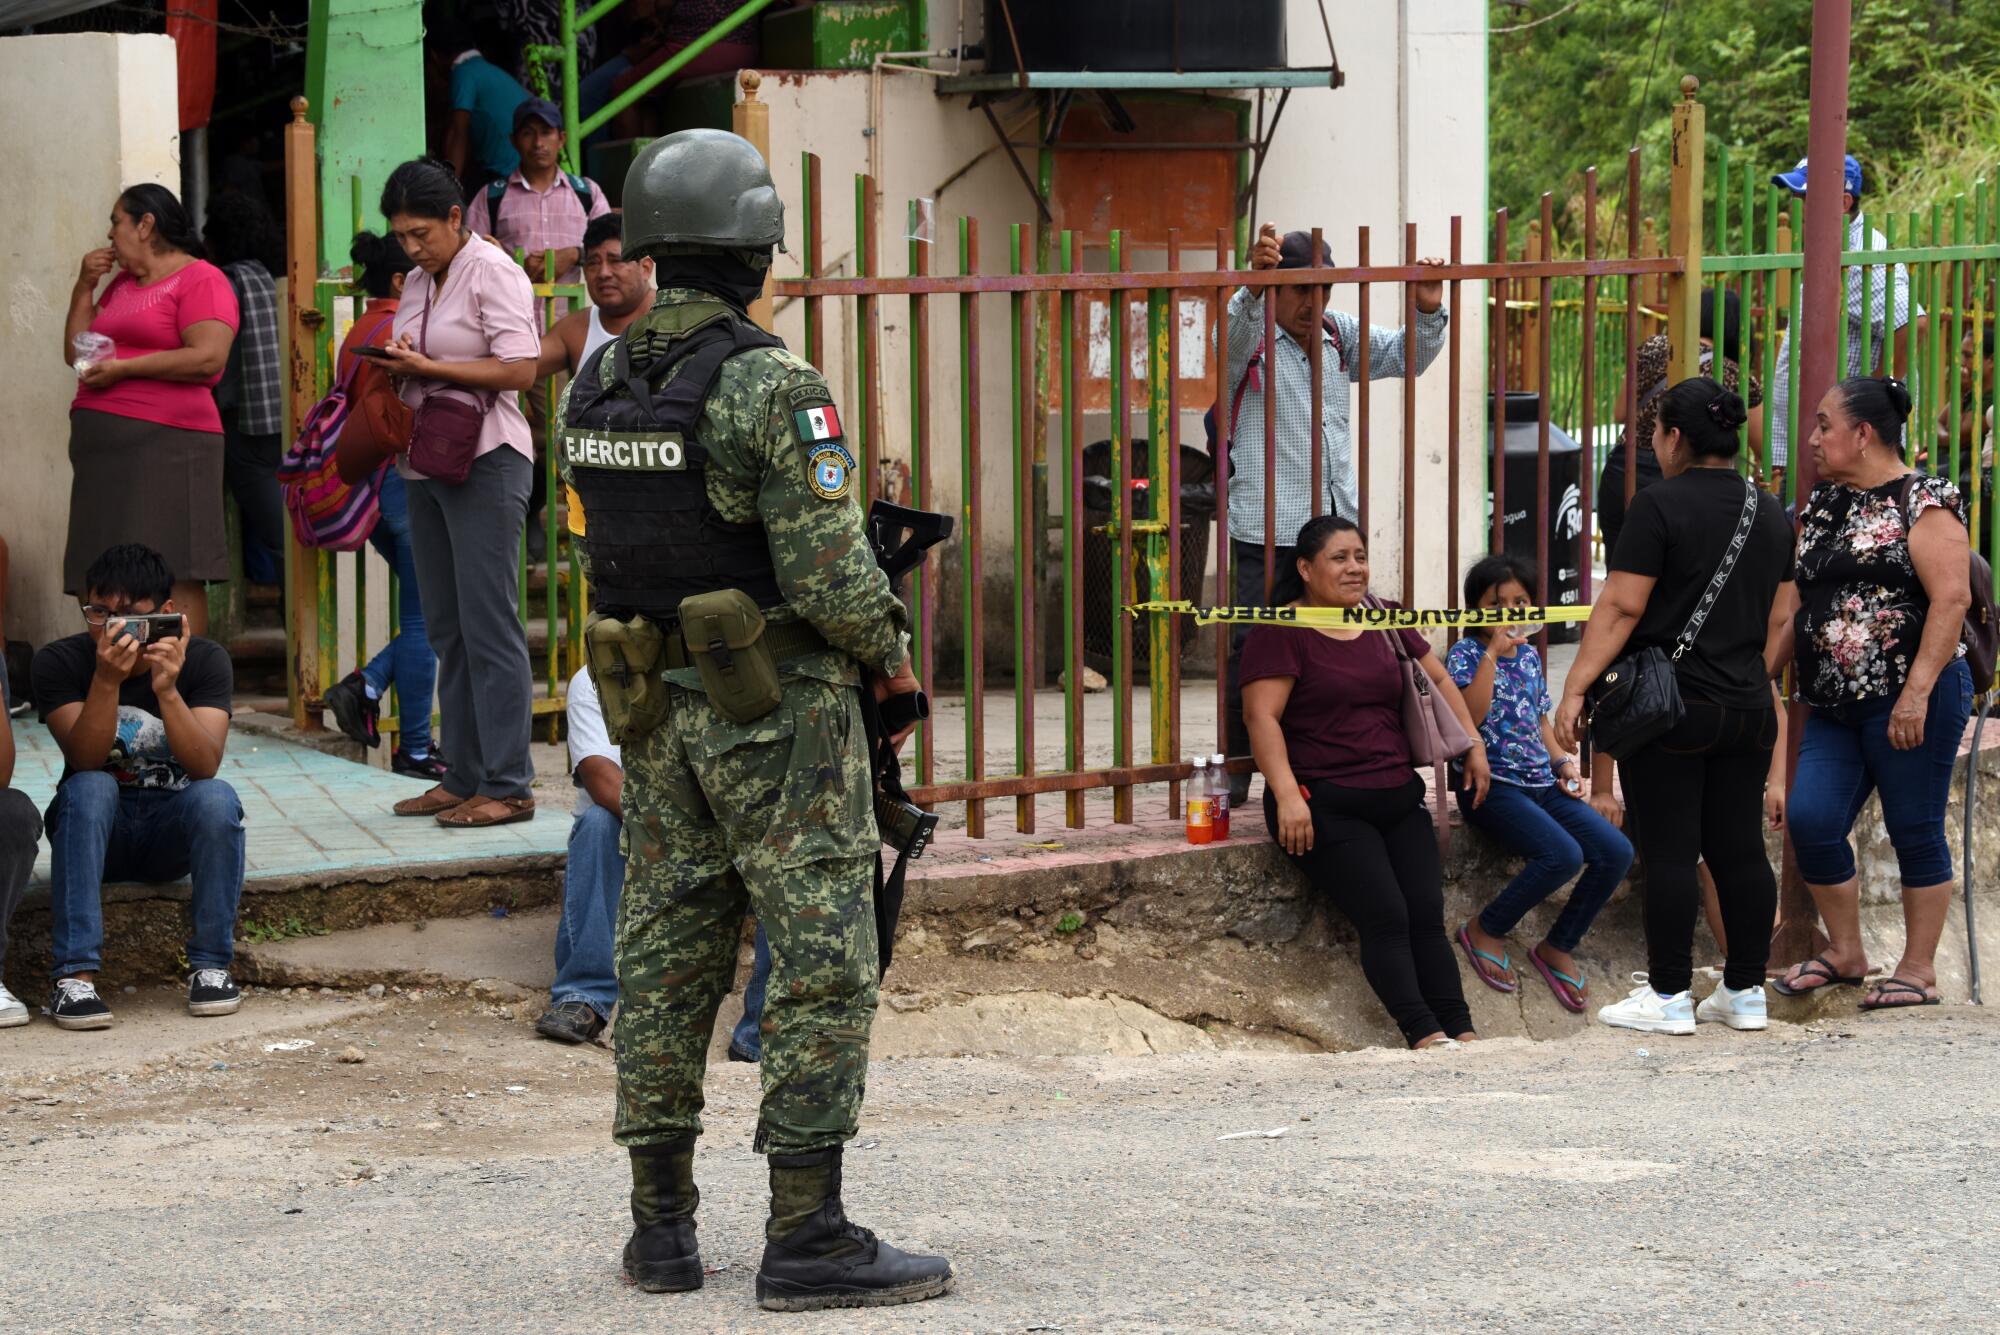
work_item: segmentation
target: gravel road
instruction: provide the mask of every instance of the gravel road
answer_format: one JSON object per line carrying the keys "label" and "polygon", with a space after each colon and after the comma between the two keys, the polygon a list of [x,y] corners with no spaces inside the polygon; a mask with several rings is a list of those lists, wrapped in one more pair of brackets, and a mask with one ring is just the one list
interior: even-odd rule
{"label": "gravel road", "polygon": [[528,1013],[451,997],[390,997],[372,1010],[336,1000],[288,1013],[312,1048],[268,1053],[269,1032],[146,1060],[107,1045],[103,1061],[47,1074],[20,1053],[85,1047],[96,1035],[0,1033],[1,1330],[292,1332],[1097,1331],[1919,1331],[2000,1329],[1995,1190],[2000,1174],[2000,1020],[1968,1007],[1674,1040],[1593,1031],[1558,1043],[1499,1040],[1459,1052],[906,1060],[875,1064],[865,1129],[848,1156],[852,1213],[898,1242],[952,1254],[962,1277],[952,1297],[910,1308],[783,1317],[757,1311],[751,1293],[763,1218],[761,1162],[749,1153],[756,1074],[740,1065],[715,1069],[700,1178],[707,1286],[697,1294],[650,1298],[619,1282],[625,1166],[609,1140],[610,1054],[534,1041]]}

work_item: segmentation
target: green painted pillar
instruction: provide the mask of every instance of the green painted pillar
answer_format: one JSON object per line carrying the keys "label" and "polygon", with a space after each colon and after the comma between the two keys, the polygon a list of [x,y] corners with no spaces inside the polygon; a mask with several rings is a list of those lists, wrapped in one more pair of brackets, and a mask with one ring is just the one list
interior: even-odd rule
{"label": "green painted pillar", "polygon": [[352,177],[360,176],[367,211],[363,226],[379,231],[384,224],[373,208],[383,182],[396,165],[425,152],[422,0],[311,0],[308,45],[307,97],[310,117],[318,131],[321,264],[337,268],[345,265],[354,222]]}

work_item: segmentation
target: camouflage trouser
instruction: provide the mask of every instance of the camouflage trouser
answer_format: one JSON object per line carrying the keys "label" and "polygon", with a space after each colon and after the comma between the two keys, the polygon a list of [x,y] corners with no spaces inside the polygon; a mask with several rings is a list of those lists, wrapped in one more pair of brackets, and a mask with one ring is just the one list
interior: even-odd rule
{"label": "camouflage trouser", "polygon": [[878,955],[871,894],[877,836],[857,692],[810,679],[788,678],[777,710],[741,726],[721,717],[702,693],[671,686],[668,721],[624,750],[623,837],[628,865],[616,945],[621,997],[616,1027],[618,1090],[615,1138],[625,1146],[657,1144],[700,1130],[704,1072],[718,1005],[731,987],[746,904],[766,930],[773,966],[762,1024],[762,1106],[756,1144],[758,1152],[801,1153],[835,1146],[854,1136],[865,1087],[870,1026],[877,1003]]}

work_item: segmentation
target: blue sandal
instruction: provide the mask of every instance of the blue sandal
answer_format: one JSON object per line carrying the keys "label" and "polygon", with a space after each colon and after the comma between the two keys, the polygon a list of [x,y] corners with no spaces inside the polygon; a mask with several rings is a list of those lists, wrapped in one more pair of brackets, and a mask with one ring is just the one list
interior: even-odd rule
{"label": "blue sandal", "polygon": [[1586,981],[1582,976],[1573,978],[1550,965],[1534,950],[1530,950],[1531,961],[1542,976],[1560,1005],[1573,1014],[1582,1014],[1586,1009],[1587,998]]}
{"label": "blue sandal", "polygon": [[1469,935],[1469,925],[1462,925],[1457,937],[1457,943],[1466,953],[1469,963],[1481,980],[1494,990],[1506,994],[1516,993],[1519,983],[1507,981],[1487,972],[1480,962],[1484,961],[1504,971],[1512,973],[1511,952],[1503,957],[1496,957],[1474,946]]}

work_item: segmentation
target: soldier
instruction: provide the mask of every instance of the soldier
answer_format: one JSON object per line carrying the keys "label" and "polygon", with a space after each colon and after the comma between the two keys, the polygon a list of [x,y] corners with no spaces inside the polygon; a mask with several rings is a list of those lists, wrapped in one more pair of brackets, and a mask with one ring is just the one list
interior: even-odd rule
{"label": "soldier", "polygon": [[652,1293],[699,1288],[693,1164],[707,1052],[719,1002],[730,986],[746,906],[766,929],[774,965],[763,1025],[763,1099],[754,1148],[768,1155],[772,1200],[756,1293],[767,1310],[888,1305],[940,1296],[954,1281],[945,1258],[908,1255],[846,1220],[841,1201],[841,1146],[856,1133],[877,994],[878,948],[870,898],[877,834],[858,689],[866,670],[877,698],[915,691],[904,611],[871,554],[854,494],[856,466],[825,379],[746,317],[782,237],[782,204],[760,155],[744,138],[716,130],[688,130],[654,141],[637,156],[624,185],[624,254],[655,261],[659,293],[653,308],[581,367],[560,410],[569,525],[585,558],[595,606],[585,643],[610,730],[627,758],[623,811],[628,872],[618,926],[617,1139],[631,1154],[634,1232],[624,1251],[625,1276]]}

